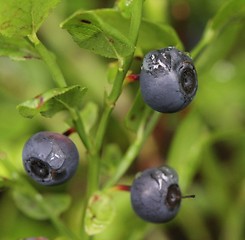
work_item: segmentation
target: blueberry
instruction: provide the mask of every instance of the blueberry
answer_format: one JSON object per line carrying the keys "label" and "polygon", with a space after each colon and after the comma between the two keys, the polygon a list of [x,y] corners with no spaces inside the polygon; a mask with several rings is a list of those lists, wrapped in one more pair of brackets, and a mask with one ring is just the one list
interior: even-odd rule
{"label": "blueberry", "polygon": [[189,56],[173,47],[170,47],[150,52],[144,57],[140,75],[140,86],[142,95],[145,102],[154,110],[164,113],[173,113],[181,110],[191,102],[197,91],[197,74],[192,60]]}
{"label": "blueberry", "polygon": [[178,212],[180,206],[181,200],[181,193],[180,189],[178,185],[178,176],[175,170],[166,166],[158,168],[153,168],[146,170],[141,173],[137,175],[131,187],[131,204],[136,214],[144,220],[149,222],[158,223],[163,223],[168,221],[175,217]]}
{"label": "blueberry", "polygon": [[75,145],[67,136],[57,133],[44,131],[35,134],[27,141],[24,147],[22,154],[23,161],[24,167],[29,176],[39,183],[43,185],[55,185],[60,184],[66,181],[71,178],[74,174],[76,170],[78,165],[79,157],[78,151]]}

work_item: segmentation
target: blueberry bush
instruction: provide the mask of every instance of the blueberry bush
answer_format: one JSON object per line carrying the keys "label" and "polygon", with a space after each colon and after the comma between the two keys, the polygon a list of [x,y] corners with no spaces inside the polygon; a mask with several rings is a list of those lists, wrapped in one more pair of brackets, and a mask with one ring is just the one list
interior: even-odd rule
{"label": "blueberry bush", "polygon": [[[245,7],[244,0],[187,1],[139,0],[94,0],[88,1],[48,0],[0,0],[0,182],[0,239],[14,240],[19,239],[92,240],[140,240],[157,239],[245,240],[245,124],[245,70]],[[198,78],[198,88],[191,104],[178,112],[165,114],[153,110],[143,100],[140,88],[139,77],[144,56],[149,52],[169,47],[173,47],[185,52],[194,63]],[[130,187],[138,172],[167,165],[175,169],[179,176],[178,183],[183,195],[195,194],[195,199],[182,200],[177,216],[168,223],[148,223],[135,214],[130,203]],[[47,186],[34,181],[26,172],[22,162],[22,151],[28,139],[35,134],[45,131],[69,137],[78,149],[79,163],[71,178],[59,185]],[[57,146],[53,144],[50,158],[58,161],[60,153],[65,158],[70,147],[64,147],[65,156]],[[28,171],[34,171],[41,166],[35,159]],[[57,177],[53,171],[48,173],[41,168],[39,174]],[[40,152],[41,156],[48,149],[40,144]],[[78,154],[71,151],[69,158]],[[68,163],[64,170],[71,171]],[[59,144],[64,144],[61,137]]]}

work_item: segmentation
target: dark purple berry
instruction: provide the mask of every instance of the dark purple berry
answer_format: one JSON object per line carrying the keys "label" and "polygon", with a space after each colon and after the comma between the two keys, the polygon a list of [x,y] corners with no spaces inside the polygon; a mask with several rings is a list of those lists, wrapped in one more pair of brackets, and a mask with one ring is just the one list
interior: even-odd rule
{"label": "dark purple berry", "polygon": [[45,131],[34,134],[27,142],[24,147],[22,155],[24,167],[29,176],[37,182],[43,185],[55,185],[60,184],[66,181],[71,178],[74,174],[77,168],[79,160],[79,155],[76,147],[74,143],[66,136],[61,134]]}
{"label": "dark purple berry", "polygon": [[145,102],[152,108],[157,111],[164,113],[171,113],[179,111],[186,107],[193,99],[196,93],[198,85],[197,78],[197,74],[192,60],[189,56],[173,47],[170,47],[152,51],[145,55],[142,66],[140,76],[140,86],[142,95]]}
{"label": "dark purple berry", "polygon": [[178,212],[180,206],[181,200],[181,193],[180,189],[178,185],[178,176],[174,169],[165,166],[158,168],[152,168],[144,171],[136,176],[131,187],[131,203],[134,210],[136,214],[144,220],[155,223],[163,223],[168,221],[175,217]]}

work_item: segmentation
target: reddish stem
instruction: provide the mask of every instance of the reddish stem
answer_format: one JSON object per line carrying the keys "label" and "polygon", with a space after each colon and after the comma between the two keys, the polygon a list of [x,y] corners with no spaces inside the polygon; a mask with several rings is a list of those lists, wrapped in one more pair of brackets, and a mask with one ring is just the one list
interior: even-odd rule
{"label": "reddish stem", "polygon": [[42,95],[38,95],[33,98],[38,99],[39,102],[38,103],[36,109],[40,109],[43,105],[44,104],[44,100]]}
{"label": "reddish stem", "polygon": [[67,136],[67,137],[71,135],[72,133],[76,132],[76,129],[74,128],[70,128],[64,132],[63,135]]}
{"label": "reddish stem", "polygon": [[114,190],[121,191],[125,191],[130,192],[131,186],[129,185],[117,185],[113,187]]}
{"label": "reddish stem", "polygon": [[139,74],[130,74],[128,75],[127,75],[125,80],[126,80],[127,83],[130,83],[135,82],[139,80]]}

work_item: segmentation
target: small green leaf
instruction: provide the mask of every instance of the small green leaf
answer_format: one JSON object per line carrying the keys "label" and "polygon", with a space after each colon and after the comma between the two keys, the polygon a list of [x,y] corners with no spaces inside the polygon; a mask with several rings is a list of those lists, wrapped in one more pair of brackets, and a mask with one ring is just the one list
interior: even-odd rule
{"label": "small green leaf", "polygon": [[82,99],[87,89],[76,85],[68,87],[60,88],[56,88],[49,90],[46,92],[17,106],[17,108],[20,114],[25,117],[30,118],[34,117],[35,115],[39,113],[45,117],[52,117],[56,113],[60,111],[66,110],[70,110],[76,108],[80,108],[82,104]]}
{"label": "small green leaf", "polygon": [[[127,38],[130,24],[130,19],[123,17],[120,12],[114,9],[99,9],[101,10],[89,11],[80,11],[76,13],[68,19],[62,24],[62,28],[66,29],[72,36],[75,41],[83,48],[88,49],[96,53],[106,57],[117,58],[129,55],[134,49],[134,48]],[[137,46],[145,52],[151,50],[165,47],[170,45],[175,46],[180,49],[183,49],[182,44],[173,28],[168,25],[151,23],[150,21],[143,20],[140,27],[139,36]]]}
{"label": "small green leaf", "polygon": [[[174,46],[181,50],[182,48],[183,50],[183,45],[176,32],[170,25],[164,24],[159,24],[151,22],[147,20],[142,19],[142,20],[139,31],[139,35],[137,45],[139,52],[144,52],[144,53],[154,49],[160,49],[169,46]],[[121,16],[110,14],[110,19],[111,23],[114,27],[115,28],[119,29],[123,34],[127,35],[128,33],[128,27],[130,23],[129,19],[122,19],[118,18]]]}
{"label": "small green leaf", "polygon": [[[42,196],[40,195],[36,196],[35,194],[32,198],[29,194],[26,194],[17,190],[16,190],[14,191],[13,192],[13,198],[17,207],[26,215],[31,218],[39,220],[44,220],[49,219],[50,213],[47,213],[47,209],[51,210],[53,215],[58,216],[62,213],[67,210],[70,205],[71,201],[71,199],[69,195],[65,194],[50,194]],[[44,208],[40,202],[41,201],[37,198],[42,198],[43,205],[44,204],[46,204],[45,209]]]}
{"label": "small green leaf", "polygon": [[82,109],[81,113],[81,117],[83,121],[85,128],[87,135],[96,122],[98,118],[98,105],[92,102],[88,102],[84,108]]}
{"label": "small green leaf", "polygon": [[0,150],[0,176],[3,181],[7,180],[8,179],[12,179],[14,174],[15,174],[16,170],[13,166],[10,160],[5,152]]}
{"label": "small green leaf", "polygon": [[9,163],[9,159],[7,159],[7,157],[5,153],[0,150],[0,192],[2,187],[8,186],[8,182],[10,178],[12,178],[13,175],[15,170]]}
{"label": "small green leaf", "polygon": [[[195,102],[196,105],[207,125],[214,129],[223,131],[232,130],[238,130],[243,129],[244,125],[245,97],[244,92],[245,86],[245,82],[244,61],[239,61],[235,62],[222,59],[222,60],[215,62],[211,67],[210,65],[209,71],[203,72],[202,77],[203,81],[200,82],[199,87],[198,97]],[[224,43],[220,42],[220,46],[224,48],[220,48],[220,51],[226,47],[229,48],[229,45],[234,46],[227,42],[224,38],[222,42]],[[226,106],[225,108],[222,106]]]}
{"label": "small green leaf", "polygon": [[116,6],[120,11],[124,17],[129,18],[131,15],[132,10],[132,6],[133,0],[119,0],[116,2]]}
{"label": "small green leaf", "polygon": [[210,24],[209,27],[215,31],[221,30],[226,24],[231,23],[235,20],[235,21],[243,19],[244,21],[245,13],[245,7],[244,0],[233,0],[226,2],[219,10],[215,16],[209,24]]}
{"label": "small green leaf", "polygon": [[237,25],[244,25],[245,15],[245,7],[244,0],[232,0],[230,1],[224,3],[224,4],[219,10],[213,18],[208,23],[206,27],[203,35],[201,39],[197,45],[192,51],[192,56],[196,57],[199,53],[219,36],[222,32],[226,30],[228,26],[234,27],[232,26]]}
{"label": "small green leaf", "polygon": [[[192,57],[194,57],[195,65],[197,70],[200,77],[200,79],[204,79],[204,76],[208,75],[210,70],[214,67],[218,60],[225,59],[228,54],[232,54],[234,50],[234,45],[236,41],[239,41],[239,39],[243,33],[244,32],[243,27],[244,25],[240,24],[236,24],[232,25],[231,24],[226,27],[224,31],[221,32],[217,38],[211,39],[210,40],[212,44],[208,44],[204,41],[204,45],[203,46],[198,44],[198,45],[191,54]],[[201,90],[202,88],[203,87],[198,88]],[[199,45],[200,48],[198,48]],[[195,57],[198,56],[198,58]],[[201,81],[200,84],[202,84]],[[204,86],[206,86],[205,83]]]}
{"label": "small green leaf", "polygon": [[135,99],[131,108],[127,114],[126,118],[125,119],[125,123],[126,127],[135,132],[136,132],[139,126],[141,121],[144,114],[144,111],[146,108],[147,107],[144,101],[143,100],[140,89],[137,94]]}
{"label": "small green leaf", "polygon": [[36,33],[39,28],[48,15],[49,11],[57,5],[60,0],[41,0],[37,1],[29,0],[0,0],[0,34],[9,37],[23,37],[31,34]]}
{"label": "small green leaf", "polygon": [[117,144],[107,144],[105,147],[102,157],[101,165],[102,165],[103,176],[109,178],[115,174],[117,168],[123,156],[122,152],[120,148]]}
{"label": "small green leaf", "polygon": [[143,20],[140,28],[138,40],[137,47],[141,48],[144,52],[148,52],[148,51],[156,49],[160,49],[169,46],[174,46],[181,50],[183,49],[183,45],[175,31],[170,25],[164,24],[158,24]]}
{"label": "small green leaf", "polygon": [[39,58],[39,56],[35,49],[23,38],[10,38],[0,35],[0,56],[7,56],[13,59],[14,60],[25,60],[35,58]]}
{"label": "small green leaf", "polygon": [[209,134],[204,122],[202,120],[196,112],[191,112],[185,118],[182,122],[178,129],[171,145],[171,148],[168,157],[168,164],[176,169],[178,173],[180,180],[181,187],[185,192],[195,174],[200,163],[201,157],[200,157],[204,147],[207,142],[209,138]]}
{"label": "small green leaf", "polygon": [[66,20],[61,26],[69,32],[73,38],[76,43],[82,48],[84,48],[103,56],[110,58],[119,58],[124,57],[130,54],[135,49],[131,43],[125,35],[121,33],[119,29],[114,27],[111,23],[111,16],[118,15],[118,18],[113,20],[119,21],[123,21],[123,18],[118,11],[111,9],[100,9],[102,10],[86,11],[79,11]]}
{"label": "small green leaf", "polygon": [[109,226],[112,221],[115,214],[115,211],[113,203],[110,197],[106,194],[102,192],[97,192],[93,194],[89,200],[89,202],[86,210],[85,221],[85,231],[86,231],[88,235],[93,235],[101,233],[104,230]]}

